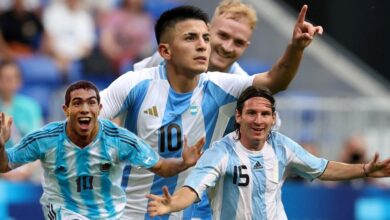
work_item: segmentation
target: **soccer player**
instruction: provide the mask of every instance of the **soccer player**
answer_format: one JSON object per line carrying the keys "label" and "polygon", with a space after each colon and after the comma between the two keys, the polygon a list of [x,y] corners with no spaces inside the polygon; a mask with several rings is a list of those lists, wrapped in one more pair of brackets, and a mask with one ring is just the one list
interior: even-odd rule
{"label": "soccer player", "polygon": [[[251,85],[280,88],[276,85],[284,85],[285,80],[289,78],[273,72],[251,76],[242,76],[235,74],[221,74],[221,72],[212,72],[204,73],[208,68],[210,52],[210,34],[208,30],[208,17],[201,9],[190,6],[181,6],[162,13],[155,26],[156,37],[158,44],[158,51],[165,61],[164,65],[124,74],[112,83],[108,88],[101,92],[103,107],[100,117],[113,118],[119,115],[124,115],[122,125],[139,136],[152,146],[163,157],[181,157],[184,135],[186,135],[190,144],[204,135],[206,139],[205,147],[222,136],[230,117],[234,115],[235,101],[244,89]],[[126,188],[127,202],[124,218],[133,219],[147,219],[147,200],[144,196],[149,193],[160,194],[162,185],[168,185],[170,192],[181,186],[188,172],[183,172],[176,176],[169,178],[162,178],[150,172],[127,166],[124,172],[123,184]],[[310,42],[314,34],[318,32],[318,28],[306,26],[304,20],[305,9],[299,16],[298,23],[305,27],[297,34],[294,49],[299,55]],[[168,217],[174,219],[187,218],[192,215],[192,210],[188,209],[181,213],[175,213]],[[283,62],[283,66],[297,66],[296,60],[300,60],[300,56],[298,58]]]}
{"label": "soccer player", "polygon": [[311,180],[315,179],[335,181],[369,177],[390,177],[390,158],[380,161],[377,153],[373,160],[366,164],[348,164],[315,157],[306,151],[303,147],[284,135],[271,129],[276,120],[275,109],[275,100],[269,90],[251,86],[242,93],[237,102],[236,113],[236,131],[213,143],[211,147],[205,151],[195,167],[187,178],[183,187],[171,196],[167,188],[163,188],[164,196],[146,195],[152,200],[149,204],[148,210],[152,216],[159,215],[180,210],[200,199],[203,191],[207,190],[213,212],[213,219],[229,220],[236,219],[245,220],[254,219],[287,219],[281,199],[281,189],[286,177],[286,171],[291,170],[301,176]]}
{"label": "soccer player", "polygon": [[[243,54],[248,47],[255,27],[257,23],[257,18],[256,11],[249,5],[238,0],[223,0],[215,10],[213,17],[210,23],[210,38],[211,52],[209,62],[208,71],[216,71],[242,75],[249,75],[246,71],[242,69],[237,61]],[[304,48],[308,46],[315,35],[324,33],[322,26],[315,26],[310,23],[305,21],[305,18],[308,7],[304,5],[301,10],[294,28],[292,38],[287,47],[284,54],[275,64],[270,71],[263,73],[265,78],[269,77],[268,81],[264,80],[264,86],[270,89],[275,93],[285,89],[294,77],[296,73],[303,55]],[[133,66],[136,71],[146,68],[157,66],[164,62],[163,58],[157,51],[152,57],[146,58]],[[280,77],[275,79],[271,77]]]}
{"label": "soccer player", "polygon": [[41,198],[41,202],[46,219],[120,219],[125,205],[126,196],[120,184],[124,166],[129,162],[135,169],[146,168],[155,173],[165,177],[175,175],[179,172],[195,164],[200,155],[201,149],[204,141],[200,139],[194,147],[184,147],[182,159],[175,158],[169,159],[159,158],[158,154],[147,144],[128,130],[118,127],[111,122],[107,120],[97,118],[102,107],[98,90],[93,84],[87,81],[79,81],[68,87],[65,96],[65,102],[63,109],[67,119],[63,121],[51,123],[37,131],[30,133],[23,138],[19,144],[5,150],[5,142],[9,138],[12,119],[6,121],[5,113],[0,113],[0,172],[2,173],[39,159],[44,171],[43,188],[44,192]]}

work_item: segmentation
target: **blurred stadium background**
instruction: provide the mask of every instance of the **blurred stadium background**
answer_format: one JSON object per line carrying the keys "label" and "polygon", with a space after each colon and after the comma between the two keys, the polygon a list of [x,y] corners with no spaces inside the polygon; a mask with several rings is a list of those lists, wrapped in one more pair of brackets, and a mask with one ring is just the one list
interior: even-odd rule
{"label": "blurred stadium background", "polygon": [[[333,160],[339,160],[342,153],[345,139],[356,133],[365,139],[367,146],[367,153],[369,160],[376,151],[385,156],[390,156],[390,105],[389,92],[390,68],[387,62],[389,47],[389,23],[390,19],[386,18],[390,4],[385,1],[374,0],[342,1],[331,0],[325,1],[253,0],[245,0],[256,8],[258,12],[259,23],[254,33],[250,47],[239,62],[249,73],[262,72],[269,69],[284,50],[291,37],[295,20],[302,5],[309,4],[307,20],[324,27],[324,35],[316,38],[306,51],[297,76],[287,90],[277,95],[277,108],[282,120],[281,131],[299,142],[314,144],[318,155]],[[283,195],[286,212],[290,219],[390,219],[390,180],[384,180],[360,184],[326,184],[289,181],[285,184]],[[46,122],[63,119],[61,109],[64,87],[52,60],[45,56],[38,55],[18,60],[23,72],[24,82],[22,93],[32,97],[42,106]],[[26,182],[10,182],[0,179],[0,219],[42,219],[38,201],[41,191],[39,184]],[[145,0],[146,8],[155,19],[164,10],[182,4],[190,4],[202,8],[211,16],[219,0]],[[100,89],[104,88],[114,79],[114,75],[97,76],[83,72],[80,63],[76,62],[71,67],[70,81],[86,78],[96,83]],[[45,8],[51,0],[36,0]],[[122,71],[131,70],[131,65],[121,67]],[[112,0],[118,4],[121,0]]]}

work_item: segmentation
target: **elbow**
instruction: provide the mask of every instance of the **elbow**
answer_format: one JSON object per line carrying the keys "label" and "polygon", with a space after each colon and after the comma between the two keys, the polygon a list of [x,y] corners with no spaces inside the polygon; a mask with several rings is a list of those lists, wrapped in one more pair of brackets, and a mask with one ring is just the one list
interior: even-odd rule
{"label": "elbow", "polygon": [[275,94],[281,92],[282,92],[288,89],[289,85],[290,84],[285,83],[287,84],[282,84],[275,87],[271,87],[270,89],[273,94]]}
{"label": "elbow", "polygon": [[5,173],[11,170],[8,166],[9,165],[4,165],[6,166],[1,166],[0,169],[0,173]]}

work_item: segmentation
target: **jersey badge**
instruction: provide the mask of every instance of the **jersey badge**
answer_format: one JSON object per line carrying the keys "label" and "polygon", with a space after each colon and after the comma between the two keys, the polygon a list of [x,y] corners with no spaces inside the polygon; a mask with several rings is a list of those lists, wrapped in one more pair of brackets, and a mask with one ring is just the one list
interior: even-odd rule
{"label": "jersey badge", "polygon": [[191,114],[192,115],[196,115],[198,112],[198,106],[194,104],[191,104],[189,108],[189,110]]}

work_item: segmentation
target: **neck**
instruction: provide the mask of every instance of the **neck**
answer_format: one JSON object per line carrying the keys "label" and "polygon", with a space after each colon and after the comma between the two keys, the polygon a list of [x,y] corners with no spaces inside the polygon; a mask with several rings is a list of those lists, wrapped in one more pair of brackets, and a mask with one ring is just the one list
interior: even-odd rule
{"label": "neck", "polygon": [[210,72],[216,71],[221,72],[228,73],[229,70],[231,66],[229,66],[223,69],[222,68],[218,68],[215,66],[213,66],[210,62],[209,65],[208,71],[212,71]]}
{"label": "neck", "polygon": [[245,140],[241,138],[240,141],[243,146],[248,150],[253,151],[259,151],[263,149],[265,142],[266,141],[257,141],[257,140],[255,141]]}
{"label": "neck", "polygon": [[181,93],[185,93],[192,92],[196,87],[198,83],[199,78],[199,74],[195,73],[185,73],[185,71],[181,71],[178,69],[172,66],[167,64],[166,67],[167,77],[169,82],[171,86],[176,92]]}
{"label": "neck", "polygon": [[98,133],[99,129],[99,124],[97,123],[96,127],[95,125],[93,131],[88,135],[84,136],[77,134],[76,131],[73,130],[67,122],[67,124],[66,131],[67,135],[72,142],[76,145],[81,148],[83,148],[90,144],[96,137]]}

